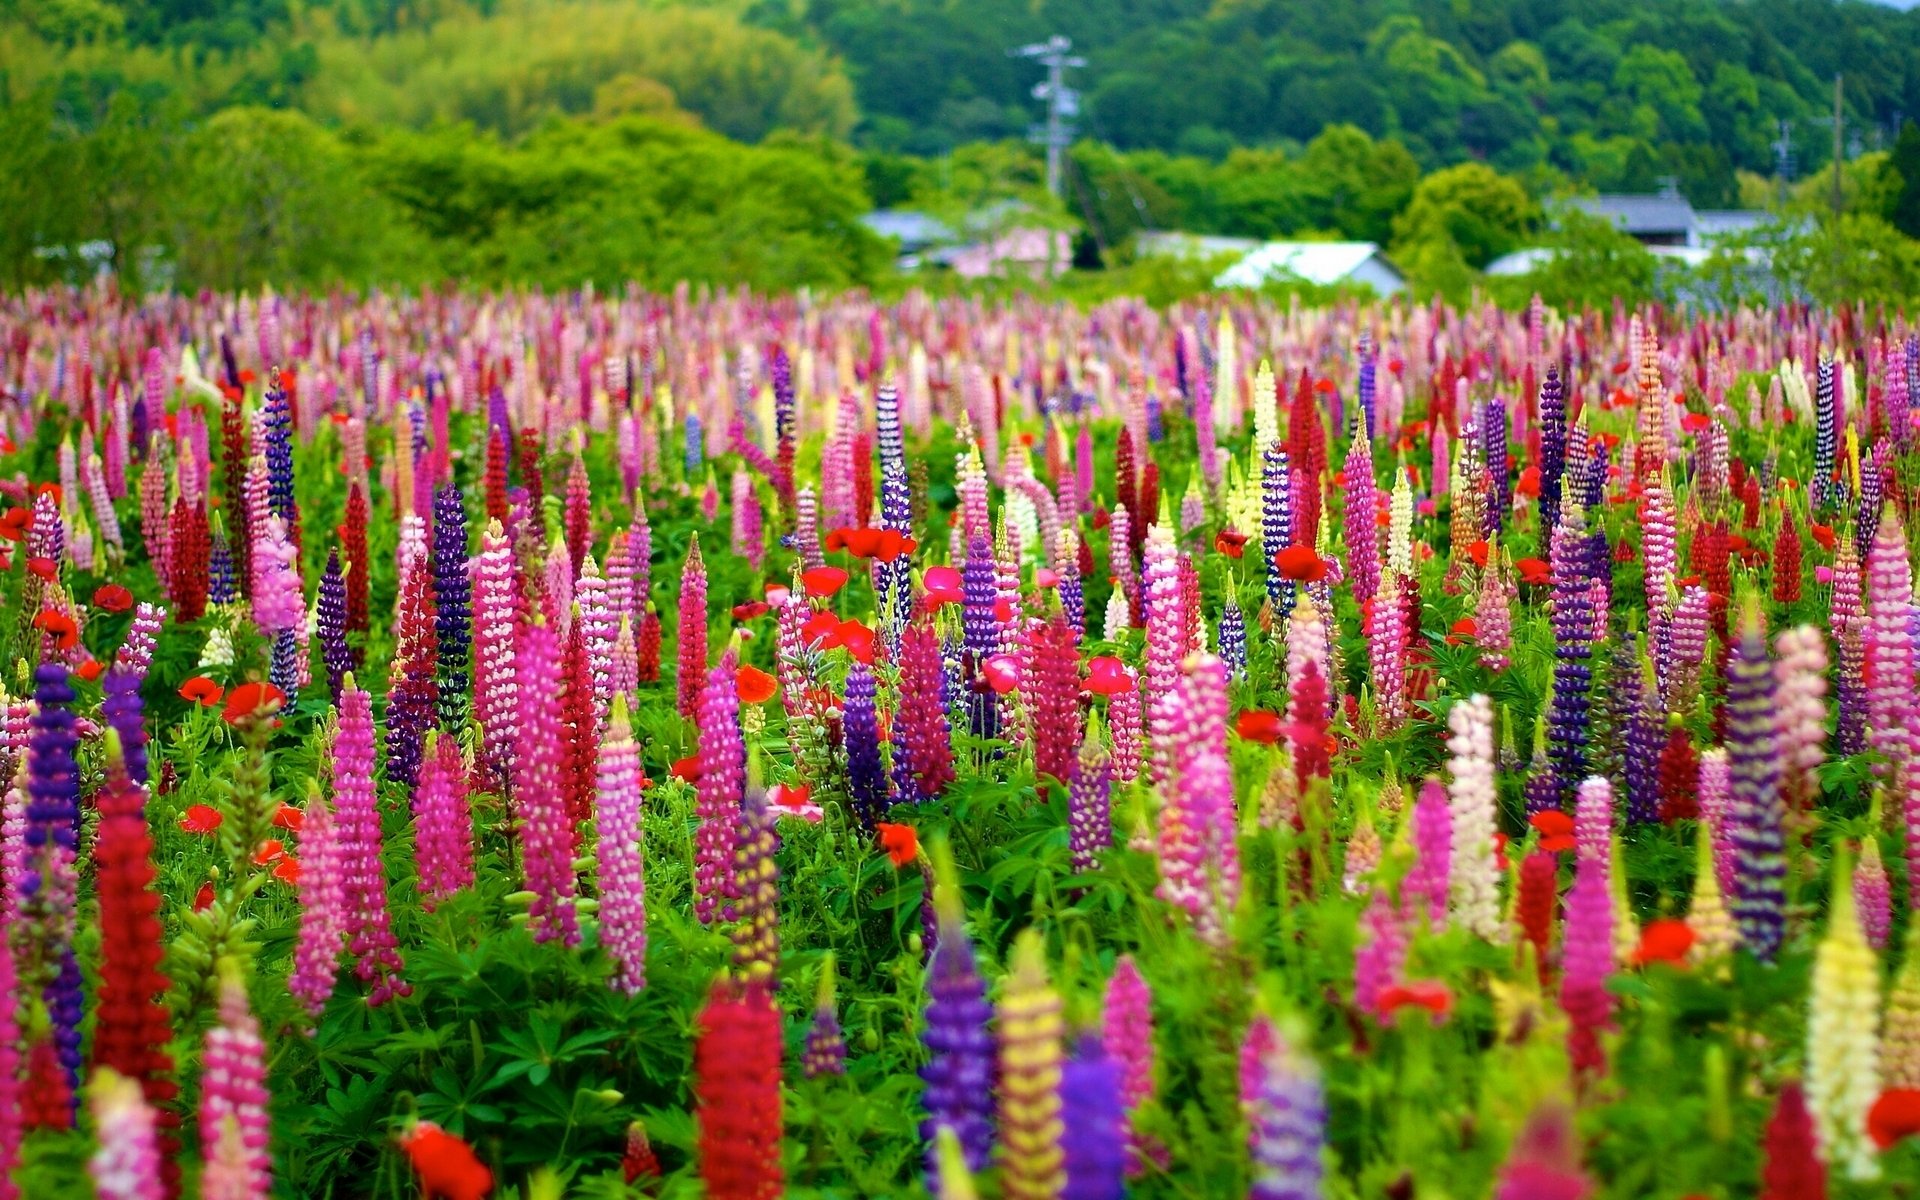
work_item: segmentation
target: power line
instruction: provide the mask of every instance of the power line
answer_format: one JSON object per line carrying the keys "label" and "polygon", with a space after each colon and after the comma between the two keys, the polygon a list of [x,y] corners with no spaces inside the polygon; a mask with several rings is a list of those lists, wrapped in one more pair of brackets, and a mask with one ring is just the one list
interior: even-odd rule
{"label": "power line", "polygon": [[1067,120],[1080,114],[1080,94],[1065,84],[1065,70],[1086,67],[1086,60],[1071,54],[1071,40],[1063,35],[1054,35],[1044,42],[1030,44],[1008,52],[1013,55],[1035,60],[1047,68],[1047,78],[1032,89],[1032,96],[1047,103],[1046,122],[1029,130],[1029,140],[1045,147],[1047,156],[1047,187],[1052,194],[1064,199],[1064,155],[1076,132]]}

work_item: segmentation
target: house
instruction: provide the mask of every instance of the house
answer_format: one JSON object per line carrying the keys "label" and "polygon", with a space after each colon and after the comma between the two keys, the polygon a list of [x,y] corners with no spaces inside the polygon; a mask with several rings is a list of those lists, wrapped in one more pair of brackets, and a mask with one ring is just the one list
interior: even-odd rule
{"label": "house", "polygon": [[899,243],[898,267],[912,271],[924,266],[949,269],[963,278],[981,278],[998,275],[1055,276],[1067,270],[1073,256],[1069,234],[1024,219],[1026,211],[1012,202],[1001,202],[967,215],[959,231],[927,213],[900,209],[876,210],[859,219],[870,231]]}
{"label": "house", "polygon": [[1670,184],[1654,195],[1610,194],[1570,199],[1569,207],[1609,221],[1647,247],[1681,247],[1706,248],[1730,236],[1750,231],[1769,220],[1769,214],[1756,210],[1697,210]]}
{"label": "house", "polygon": [[1259,244],[1213,279],[1215,288],[1252,288],[1292,279],[1323,286],[1364,285],[1381,297],[1390,297],[1406,290],[1406,278],[1374,242],[1313,242],[1278,241]]}

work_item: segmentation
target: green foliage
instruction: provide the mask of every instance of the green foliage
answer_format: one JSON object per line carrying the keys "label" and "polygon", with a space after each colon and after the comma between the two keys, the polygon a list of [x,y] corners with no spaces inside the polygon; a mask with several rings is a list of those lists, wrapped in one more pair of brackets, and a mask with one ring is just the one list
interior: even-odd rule
{"label": "green foliage", "polygon": [[1780,239],[1774,251],[1774,269],[1793,290],[1825,305],[1909,305],[1920,293],[1920,244],[1906,237],[1885,220],[1875,215],[1847,213],[1815,223],[1808,228]]}
{"label": "green foliage", "polygon": [[1537,219],[1535,206],[1518,183],[1481,163],[1467,163],[1426,176],[1414,190],[1410,204],[1394,223],[1396,261],[1417,282],[1432,289],[1451,290],[1460,287],[1467,270],[1484,267],[1490,260],[1519,246]]}
{"label": "green foliage", "polygon": [[1554,230],[1545,241],[1550,255],[1526,275],[1491,281],[1504,303],[1514,306],[1524,304],[1536,293],[1548,304],[1567,310],[1607,307],[1617,300],[1633,308],[1653,299],[1658,262],[1653,254],[1609,220],[1570,208],[1556,214]]}

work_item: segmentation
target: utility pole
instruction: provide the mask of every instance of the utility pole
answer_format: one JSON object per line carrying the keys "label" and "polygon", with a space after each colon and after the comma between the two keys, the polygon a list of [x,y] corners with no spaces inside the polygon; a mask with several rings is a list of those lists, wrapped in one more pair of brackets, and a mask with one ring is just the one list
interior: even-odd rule
{"label": "utility pole", "polygon": [[1032,88],[1032,96],[1047,104],[1046,123],[1030,128],[1029,140],[1045,147],[1047,158],[1047,187],[1054,196],[1065,198],[1065,151],[1071,144],[1076,130],[1066,122],[1079,113],[1079,92],[1066,86],[1065,70],[1085,67],[1087,61],[1071,54],[1071,40],[1063,35],[1054,35],[1044,42],[1030,44],[1011,51],[1012,55],[1036,60],[1047,69],[1047,79]]}

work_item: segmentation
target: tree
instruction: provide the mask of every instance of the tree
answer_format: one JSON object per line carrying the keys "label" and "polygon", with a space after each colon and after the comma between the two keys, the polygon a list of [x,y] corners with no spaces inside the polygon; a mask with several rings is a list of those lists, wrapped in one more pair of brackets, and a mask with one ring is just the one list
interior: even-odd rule
{"label": "tree", "polygon": [[1440,266],[1456,261],[1477,270],[1497,256],[1517,247],[1536,219],[1535,207],[1519,183],[1482,163],[1466,163],[1427,175],[1414,190],[1408,207],[1394,223],[1396,261],[1418,274],[1415,264],[1425,262]]}
{"label": "tree", "polygon": [[1894,226],[1909,237],[1920,237],[1920,129],[1909,119],[1903,125],[1887,163],[1899,183],[1886,217]]}

